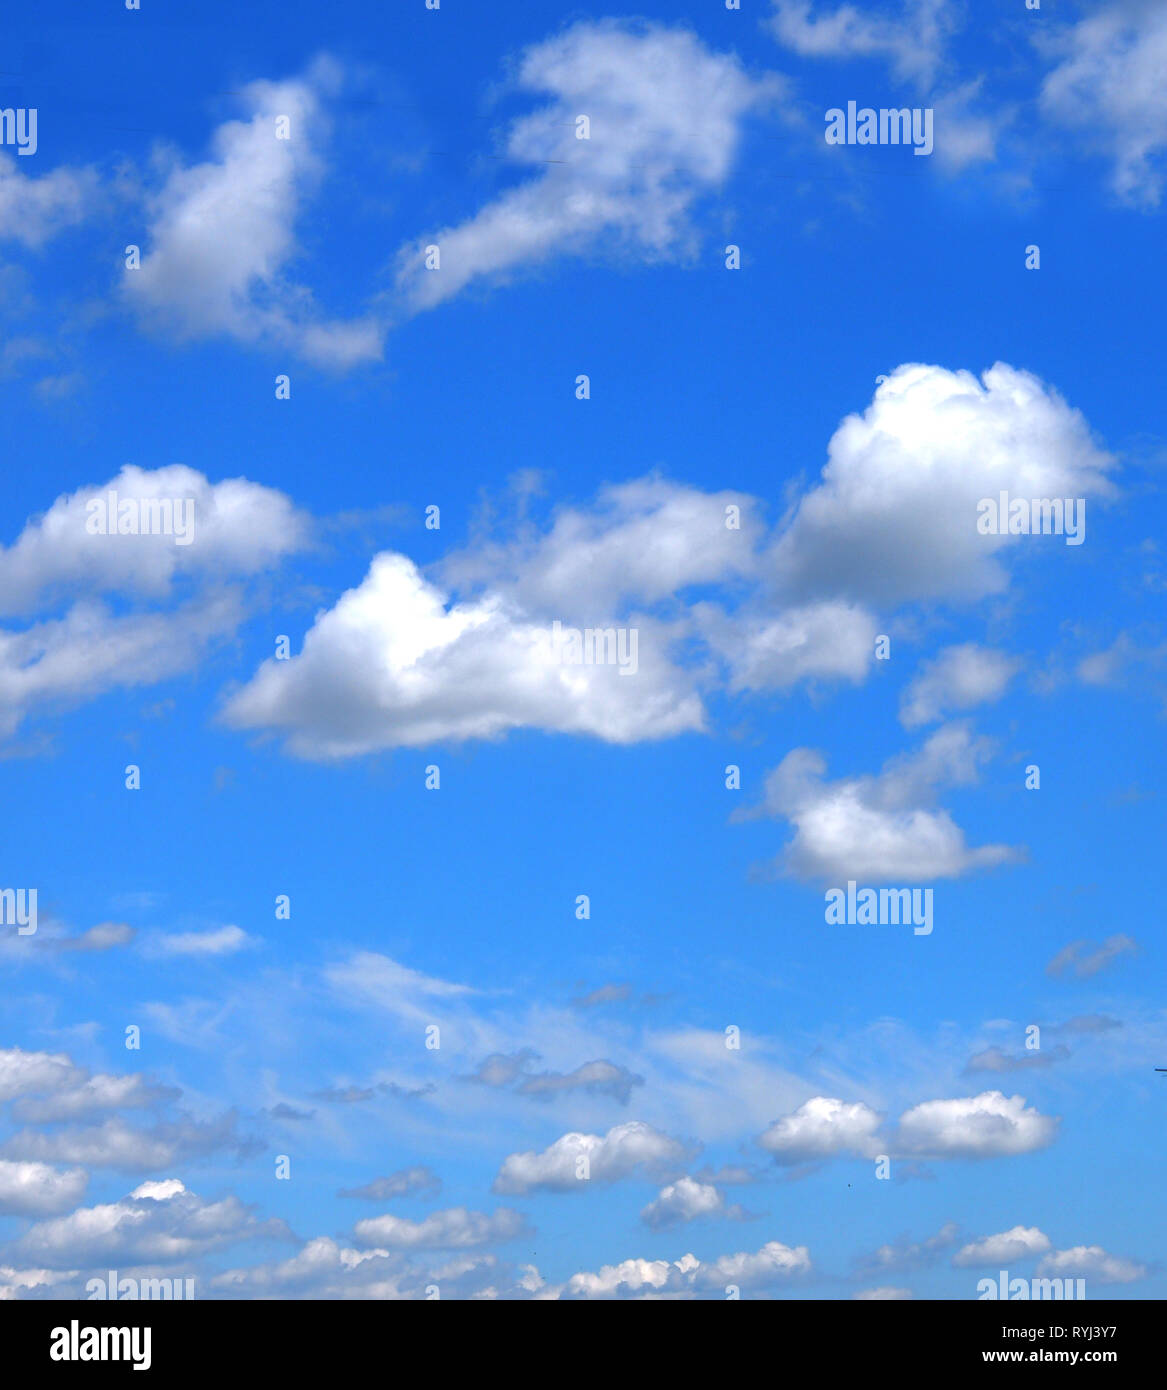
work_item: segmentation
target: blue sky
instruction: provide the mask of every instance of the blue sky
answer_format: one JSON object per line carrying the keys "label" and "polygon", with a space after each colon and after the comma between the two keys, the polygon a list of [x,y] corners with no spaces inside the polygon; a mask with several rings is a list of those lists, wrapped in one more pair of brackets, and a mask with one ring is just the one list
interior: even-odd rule
{"label": "blue sky", "polygon": [[[0,767],[8,808],[0,887],[38,895],[34,934],[5,919],[0,1091],[0,1290],[13,1297],[80,1297],[93,1272],[195,1278],[198,1297],[975,1297],[982,1276],[1085,1277],[1089,1297],[1164,1297],[1157,1190],[1167,1044],[1158,920],[1162,881],[1164,347],[1153,310],[1161,285],[1167,19],[1154,3],[761,3],[580,7],[400,6],[151,5],[136,12],[52,3],[5,16],[4,106],[38,111],[36,153],[0,148],[0,386],[7,467],[0,533]],[[826,144],[824,115],[847,104],[934,112],[935,149]],[[825,892],[848,883],[932,891],[933,928],[825,921]],[[1025,502],[1084,502],[1086,537],[978,532],[978,503],[1004,491]],[[86,529],[107,492],[193,505],[194,539]],[[638,633],[638,668],[570,662],[548,640],[554,624]]]}

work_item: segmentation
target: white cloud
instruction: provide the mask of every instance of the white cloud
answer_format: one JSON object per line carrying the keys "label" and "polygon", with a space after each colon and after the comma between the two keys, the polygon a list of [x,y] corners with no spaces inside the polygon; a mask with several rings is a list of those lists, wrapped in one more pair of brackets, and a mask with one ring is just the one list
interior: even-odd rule
{"label": "white cloud", "polygon": [[257,944],[257,940],[235,925],[226,925],[216,929],[159,935],[151,941],[148,949],[151,954],[162,956],[214,957],[231,954]]}
{"label": "white cloud", "polygon": [[627,675],[619,664],[564,664],[553,649],[550,625],[531,621],[498,594],[456,603],[423,576],[406,556],[384,552],[376,557],[365,580],[319,617],[305,637],[301,653],[286,661],[268,660],[226,706],[223,718],[235,728],[267,728],[287,733],[289,751],[308,758],[341,758],[398,746],[418,746],[437,741],[494,738],[521,727],[588,735],[619,744],[702,729],[705,715],[691,677],[668,662],[668,633],[652,620],[637,618],[638,670]]}
{"label": "white cloud", "polygon": [[54,1214],[72,1207],[82,1198],[88,1184],[88,1174],[80,1168],[62,1171],[38,1162],[19,1162],[0,1159],[0,1212],[9,1215],[40,1216]]}
{"label": "white cloud", "polygon": [[287,1228],[279,1221],[258,1222],[235,1196],[208,1203],[174,1180],[164,1183],[147,1183],[119,1201],[74,1211],[69,1215],[37,1223],[9,1247],[10,1251],[53,1268],[103,1264],[113,1260],[144,1263],[185,1261],[235,1241],[266,1235],[287,1238]]}
{"label": "white cloud", "polygon": [[758,1139],[759,1144],[783,1164],[797,1164],[830,1157],[846,1152],[868,1158],[877,1151],[876,1133],[881,1123],[881,1116],[863,1103],[848,1104],[838,1099],[819,1096],[807,1101],[794,1112],[774,1122]]}
{"label": "white cloud", "polygon": [[972,373],[919,364],[902,364],[879,386],[866,412],[845,418],[830,441],[821,483],[803,497],[775,548],[773,562],[778,576],[794,594],[847,598],[866,603],[936,599],[967,601],[1003,591],[1009,579],[1003,563],[1006,553],[1020,544],[1068,551],[1059,538],[979,534],[977,503],[1006,491],[1020,498],[1102,498],[1114,491],[1106,476],[1114,461],[1097,447],[1082,416],[1032,374],[998,362],[979,379]]}
{"label": "white cloud", "polygon": [[407,1251],[441,1249],[460,1249],[504,1242],[514,1239],[526,1230],[526,1219],[517,1211],[501,1207],[490,1215],[460,1207],[433,1213],[418,1222],[388,1214],[358,1221],[354,1227],[354,1237],[359,1245],[377,1247],[389,1251]]}
{"label": "white cloud", "polygon": [[924,663],[905,691],[901,703],[900,718],[905,727],[911,728],[933,722],[952,711],[966,710],[1001,697],[1020,664],[1018,660],[998,651],[970,642],[943,649],[932,659]]}
{"label": "white cloud", "polygon": [[780,861],[784,870],[796,876],[842,882],[849,880],[917,882],[952,877],[1009,862],[1018,854],[1003,844],[968,848],[963,832],[946,810],[931,807],[938,786],[975,784],[979,764],[990,755],[991,746],[960,723],[939,728],[916,754],[888,761],[879,774],[826,781],[826,763],[819,753],[806,748],[795,749],[767,776],[761,812],[786,818],[796,830]]}
{"label": "white cloud", "polygon": [[[307,544],[310,522],[281,492],[235,477],[213,485],[203,474],[180,464],[148,471],[128,464],[111,481],[58,497],[46,513],[30,519],[13,545],[0,548],[0,612],[23,616],[75,598],[60,617],[44,617],[21,629],[0,629],[0,736],[12,734],[31,712],[92,698],[107,690],[151,683],[192,668],[208,648],[232,635],[245,615],[242,589],[226,581],[256,576]],[[169,504],[173,531],[164,534],[166,513],[157,514],[163,527],[150,534],[104,534],[89,525],[91,504],[101,503],[107,515],[109,494],[117,493],[117,516],[154,504]],[[115,608],[97,595],[126,600]],[[156,611],[142,609],[145,603],[170,604]],[[179,530],[194,537],[190,543],[178,543]],[[75,945],[96,947],[94,940]]]}
{"label": "white cloud", "polygon": [[633,1259],[602,1267],[598,1272],[579,1272],[562,1284],[541,1289],[536,1296],[541,1299],[603,1299],[671,1297],[690,1297],[697,1292],[709,1292],[723,1295],[729,1285],[744,1289],[766,1289],[810,1272],[811,1263],[807,1246],[790,1247],[773,1240],[756,1251],[724,1255],[705,1263],[688,1253],[676,1261]]}
{"label": "white cloud", "polygon": [[57,1090],[51,1095],[17,1100],[13,1106],[13,1117],[24,1122],[47,1123],[73,1119],[106,1111],[146,1108],[181,1095],[179,1088],[160,1086],[137,1072],[123,1075],[97,1074],[77,1084]]}
{"label": "white cloud", "polygon": [[880,58],[887,60],[898,80],[915,82],[926,88],[932,84],[943,60],[946,41],[955,27],[955,10],[950,0],[905,0],[901,15],[873,14],[849,3],[826,12],[812,12],[812,0],[774,0],[775,13],[767,24],[778,41],[802,56],[833,59]]}
{"label": "white cloud", "polygon": [[[383,328],[371,318],[348,322],[322,320],[308,291],[290,281],[285,272],[298,251],[293,226],[307,194],[319,183],[324,170],[319,145],[328,125],[323,100],[339,86],[339,72],[333,63],[322,59],[301,79],[280,82],[252,81],[240,95],[249,117],[219,125],[212,140],[212,158],[188,167],[173,157],[164,186],[149,199],[149,229],[140,269],[125,272],[125,295],[147,323],[185,339],[226,335],[246,343],[275,342],[323,366],[342,369],[381,357]],[[278,138],[277,120],[288,118],[288,138]]]}
{"label": "white cloud", "polygon": [[998,1234],[985,1237],[965,1245],[953,1256],[952,1264],[959,1267],[1001,1266],[1040,1254],[1050,1249],[1051,1241],[1041,1230],[1035,1227],[1027,1228],[1019,1225]]}
{"label": "white cloud", "polygon": [[20,1048],[0,1049],[0,1102],[13,1100],[23,1096],[42,1094],[66,1089],[85,1079],[85,1072],[74,1065],[68,1055],[26,1051]]}
{"label": "white cloud", "polygon": [[722,1195],[714,1185],[686,1176],[662,1188],[657,1198],[642,1209],[640,1218],[653,1229],[661,1229],[707,1216],[719,1216],[727,1213]]}
{"label": "white cloud", "polygon": [[493,1191],[507,1195],[524,1195],[537,1190],[565,1192],[585,1190],[590,1182],[611,1183],[633,1175],[675,1168],[686,1160],[688,1152],[681,1143],[645,1123],[635,1121],[613,1127],[605,1136],[568,1132],[543,1151],[511,1154],[505,1159],[493,1184]]}
{"label": "white cloud", "polygon": [[217,1152],[247,1153],[255,1149],[255,1141],[239,1137],[235,1112],[229,1111],[217,1120],[201,1122],[185,1118],[175,1121],[158,1122],[147,1128],[132,1126],[116,1116],[94,1125],[65,1127],[50,1133],[29,1129],[20,1130],[2,1144],[5,1157],[111,1168],[129,1172],[146,1172]]}
{"label": "white cloud", "polygon": [[[685,30],[610,21],[580,23],[524,52],[517,68],[517,85],[524,91],[549,95],[549,103],[512,123],[504,151],[512,163],[538,168],[541,172],[487,204],[467,222],[429,234],[401,252],[399,283],[415,308],[432,307],[479,277],[497,278],[563,254],[625,250],[650,261],[683,257],[694,248],[689,214],[700,197],[716,190],[730,174],[746,113],[775,98],[782,87],[776,78],[752,81],[734,57],[712,52]],[[440,246],[441,269],[424,269],[425,246]],[[583,113],[590,119],[590,139],[576,139],[576,118]]]}
{"label": "white cloud", "polygon": [[1060,61],[1046,76],[1041,91],[1041,109],[1047,118],[1080,134],[1097,151],[1113,159],[1112,185],[1117,195],[1130,203],[1150,207],[1160,204],[1163,187],[1162,155],[1167,146],[1167,90],[1161,76],[1167,63],[1167,12],[1157,0],[1116,0],[1041,42]]}
{"label": "white cloud", "polygon": [[1018,1095],[1008,1098],[998,1091],[988,1091],[972,1097],[924,1102],[905,1112],[899,1119],[897,1146],[904,1153],[937,1158],[982,1158],[1019,1155],[1047,1147],[1056,1137],[1059,1121],[1027,1106],[1024,1098]]}
{"label": "white cloud", "polygon": [[1055,1251],[1045,1255],[1039,1264],[1037,1272],[1039,1277],[1082,1277],[1101,1284],[1120,1284],[1133,1282],[1146,1276],[1148,1269],[1137,1261],[1109,1254],[1100,1246],[1079,1246],[1063,1251]]}
{"label": "white cloud", "polygon": [[[212,483],[205,475],[180,463],[150,470],[126,464],[114,478],[58,497],[46,512],[30,520],[12,546],[0,547],[0,612],[23,614],[65,595],[79,594],[89,598],[114,593],[154,599],[169,598],[178,579],[193,576],[220,578],[253,575],[270,568],[307,544],[311,521],[282,492],[240,477]],[[88,528],[92,504],[105,504],[111,492],[116,493],[119,505],[171,501],[173,518],[193,514],[190,543],[177,543],[176,534],[102,534]]]}
{"label": "white cloud", "polygon": [[38,249],[60,231],[84,221],[93,211],[98,199],[98,180],[94,170],[60,167],[36,178],[22,171],[16,157],[0,153],[0,239],[14,239],[33,249]]}
{"label": "white cloud", "polygon": [[829,601],[789,607],[776,616],[748,610],[727,616],[711,604],[698,604],[693,613],[702,636],[729,666],[729,688],[732,692],[782,690],[808,680],[845,680],[858,684],[866,678],[873,658],[877,626],[875,618],[861,606],[845,602]]}

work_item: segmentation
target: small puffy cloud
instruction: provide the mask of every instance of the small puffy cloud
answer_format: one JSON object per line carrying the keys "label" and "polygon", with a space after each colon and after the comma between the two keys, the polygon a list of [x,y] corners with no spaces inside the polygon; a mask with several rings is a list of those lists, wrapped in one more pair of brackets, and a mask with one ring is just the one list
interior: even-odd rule
{"label": "small puffy cloud", "polygon": [[[699,199],[719,189],[732,169],[746,115],[777,97],[782,85],[775,76],[755,82],[733,56],[712,52],[691,32],[661,26],[605,21],[578,23],[556,37],[526,49],[519,61],[515,79],[520,90],[548,96],[548,103],[512,123],[504,147],[509,161],[539,170],[480,209],[470,220],[426,235],[399,253],[399,287],[416,309],[431,308],[479,279],[495,281],[558,256],[616,249],[649,262],[683,259],[696,244],[689,217]],[[441,269],[426,270],[425,253],[428,245],[440,247]],[[585,112],[590,122],[589,139],[577,138],[577,117]]]}
{"label": "small puffy cloud", "polygon": [[1133,1282],[1146,1276],[1148,1268],[1135,1260],[1109,1254],[1100,1246],[1079,1246],[1063,1251],[1054,1251],[1044,1256],[1038,1266],[1037,1274],[1041,1277],[1083,1277],[1099,1284],[1123,1284]]}
{"label": "small puffy cloud", "polygon": [[1167,96],[1161,76],[1167,63],[1167,11],[1155,0],[1126,0],[1099,9],[1043,38],[1042,47],[1058,60],[1043,82],[1040,99],[1042,112],[1050,121],[1071,130],[1095,152],[1109,158],[1113,163],[1112,186],[1118,197],[1136,206],[1155,207],[1161,202],[1163,187],[1163,155],[1167,147]]}
{"label": "small puffy cloud", "polygon": [[[201,164],[185,165],[171,154],[165,184],[149,198],[147,242],[139,269],[124,274],[124,296],[146,324],[183,340],[225,335],[246,343],[268,343],[292,349],[311,362],[339,370],[382,357],[382,329],[372,318],[348,322],[327,321],[315,309],[310,292],[288,280],[286,272],[298,249],[293,228],[302,204],[325,172],[319,142],[328,125],[324,102],[340,82],[336,66],[322,59],[300,80],[250,82],[239,96],[248,117],[223,124],[214,132],[211,157]],[[288,120],[286,139],[277,123]]]}
{"label": "small puffy cloud", "polygon": [[683,1144],[643,1122],[635,1121],[613,1127],[605,1136],[572,1132],[564,1135],[543,1151],[511,1154],[505,1159],[493,1184],[493,1191],[503,1195],[522,1195],[539,1190],[563,1192],[584,1190],[590,1182],[611,1183],[636,1174],[646,1174],[679,1166],[690,1156]]}
{"label": "small puffy cloud", "polygon": [[951,724],[937,730],[917,753],[889,761],[879,774],[826,781],[826,764],[819,753],[807,748],[794,749],[766,779],[761,812],[784,817],[795,826],[795,834],[779,861],[784,871],[799,877],[834,881],[917,882],[954,877],[1012,861],[1019,852],[1001,844],[969,848],[963,833],[947,811],[930,806],[939,785],[970,785],[977,780],[979,765],[991,755],[991,743],[973,736],[966,724]]}
{"label": "small puffy cloud", "polygon": [[539,1298],[577,1299],[630,1299],[688,1297],[704,1292],[724,1297],[726,1286],[733,1285],[741,1289],[768,1289],[810,1273],[811,1263],[807,1246],[790,1247],[773,1240],[757,1251],[724,1255],[705,1263],[688,1253],[676,1261],[631,1259],[590,1272],[576,1273],[561,1286],[539,1290]]}
{"label": "small puffy cloud", "polygon": [[179,933],[161,934],[151,940],[148,949],[150,954],[162,957],[182,956],[207,958],[233,954],[242,949],[256,945],[257,941],[235,925],[227,925],[214,929]]}
{"label": "small puffy cloud", "polygon": [[117,1202],[79,1209],[68,1215],[36,1223],[8,1248],[14,1255],[54,1268],[104,1265],[111,1260],[129,1263],[167,1263],[191,1259],[233,1242],[263,1236],[288,1237],[287,1227],[281,1221],[257,1221],[239,1200],[232,1196],[213,1202],[204,1201],[177,1180],[146,1183]]}
{"label": "small puffy cloud", "polygon": [[659,1230],[707,1216],[727,1216],[740,1219],[744,1214],[740,1207],[726,1207],[723,1196],[714,1185],[686,1176],[662,1188],[657,1198],[642,1209],[640,1218],[651,1228]]}
{"label": "small puffy cloud", "polygon": [[822,601],[831,597],[869,604],[926,600],[972,601],[1004,590],[1008,583],[1006,556],[1018,545],[1067,547],[1054,537],[980,534],[977,509],[981,499],[997,499],[1002,491],[1023,499],[1106,498],[1115,491],[1107,476],[1115,461],[1095,444],[1086,420],[1034,375],[999,362],[981,375],[922,364],[901,364],[879,385],[866,412],[847,416],[830,441],[820,484],[802,497],[771,555],[775,574],[789,592]]}
{"label": "small puffy cloud", "polygon": [[503,1207],[489,1215],[459,1207],[434,1213],[418,1222],[387,1214],[358,1221],[354,1227],[354,1237],[359,1245],[393,1251],[407,1251],[441,1249],[460,1249],[507,1242],[521,1235],[528,1229],[523,1214]]}
{"label": "small puffy cloud", "polygon": [[1037,1227],[1016,1226],[1007,1231],[981,1238],[962,1247],[953,1257],[952,1264],[958,1267],[1006,1266],[1010,1261],[1017,1261],[1044,1253],[1050,1249],[1051,1243],[1048,1237]]}
{"label": "small puffy cloud", "polygon": [[[59,496],[46,512],[31,519],[11,546],[0,547],[0,612],[22,614],[64,595],[120,594],[157,600],[169,597],[178,580],[195,576],[222,579],[259,574],[307,544],[312,524],[284,493],[241,477],[212,483],[204,474],[182,463],[150,470],[127,464],[111,480]],[[128,526],[131,509],[139,524],[137,533],[118,533],[119,518]],[[157,516],[158,523],[149,534],[145,526]]]}
{"label": "small puffy cloud", "polygon": [[0,1102],[14,1100],[23,1096],[44,1094],[68,1089],[85,1080],[86,1074],[84,1070],[75,1066],[68,1055],[26,1051],[18,1048],[0,1049]]}
{"label": "small puffy cloud", "polygon": [[84,1169],[59,1170],[38,1162],[21,1162],[0,1159],[0,1213],[7,1215],[36,1216],[52,1215],[73,1207],[83,1196],[88,1184],[88,1176]]}
{"label": "small puffy cloud", "polygon": [[819,1096],[807,1101],[791,1114],[778,1119],[759,1137],[758,1143],[780,1163],[791,1165],[818,1160],[845,1153],[870,1158],[876,1151],[875,1134],[881,1123],[881,1116],[863,1103],[847,1103],[838,1099]]}
{"label": "small puffy cloud", "polygon": [[869,1289],[858,1291],[852,1296],[855,1301],[905,1301],[914,1298],[911,1289],[897,1286],[879,1286]]}
{"label": "small puffy cloud", "polygon": [[967,710],[984,703],[994,702],[1002,696],[1020,663],[1006,654],[971,643],[945,648],[933,659],[925,663],[906,689],[901,702],[900,719],[907,729],[934,722],[950,712]]}
{"label": "small puffy cloud", "polygon": [[441,1180],[432,1170],[423,1165],[416,1165],[385,1176],[379,1177],[357,1188],[340,1189],[338,1196],[380,1202],[413,1195],[435,1195],[441,1190]]}
{"label": "small puffy cloud", "polygon": [[1008,1098],[998,1091],[988,1091],[973,1097],[925,1102],[910,1109],[900,1117],[896,1142],[900,1152],[926,1157],[975,1159],[1018,1155],[1047,1147],[1056,1137],[1059,1121],[1027,1106],[1024,1098],[1018,1095]]}
{"label": "small puffy cloud", "polygon": [[1138,946],[1134,939],[1124,933],[1112,935],[1099,945],[1087,940],[1076,941],[1063,948],[1047,965],[1046,973],[1055,979],[1071,975],[1080,979],[1090,978],[1099,973],[1120,957],[1138,951]]}

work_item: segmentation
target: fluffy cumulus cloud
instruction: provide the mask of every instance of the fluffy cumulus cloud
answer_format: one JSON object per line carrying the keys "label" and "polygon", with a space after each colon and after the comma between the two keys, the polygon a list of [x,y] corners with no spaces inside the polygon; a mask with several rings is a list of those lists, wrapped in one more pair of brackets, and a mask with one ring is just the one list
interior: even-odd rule
{"label": "fluffy cumulus cloud", "polygon": [[899,1151],[924,1157],[976,1159],[1019,1155],[1041,1149],[1053,1142],[1058,1130],[1059,1119],[1041,1114],[1018,1095],[1007,1097],[999,1091],[988,1091],[973,1097],[928,1101],[911,1108],[900,1117],[896,1142]]}
{"label": "fluffy cumulus cloud", "polygon": [[610,1183],[635,1175],[647,1175],[676,1168],[687,1160],[688,1151],[683,1144],[643,1122],[634,1121],[614,1127],[603,1136],[574,1132],[563,1135],[545,1150],[511,1154],[504,1161],[492,1187],[495,1192],[506,1195],[521,1195],[540,1190],[562,1192],[585,1190],[590,1182]]}
{"label": "fluffy cumulus cloud", "polygon": [[1049,1252],[1039,1263],[1037,1272],[1040,1277],[1083,1278],[1099,1284],[1123,1284],[1133,1282],[1146,1276],[1148,1268],[1135,1260],[1109,1254],[1101,1246],[1077,1246],[1069,1250]]}
{"label": "fluffy cumulus cloud", "polygon": [[82,1169],[58,1170],[41,1163],[0,1160],[0,1213],[12,1215],[41,1216],[58,1213],[75,1205],[83,1196],[88,1184],[88,1174]]}
{"label": "fluffy cumulus cloud", "polygon": [[125,298],[147,324],[186,339],[225,335],[247,343],[276,342],[323,366],[342,368],[381,357],[382,328],[370,318],[347,322],[327,320],[316,311],[310,292],[288,278],[288,267],[297,252],[294,224],[304,201],[322,179],[324,164],[319,145],[328,128],[325,99],[339,87],[340,72],[329,60],[321,60],[300,80],[250,82],[239,97],[248,115],[219,126],[214,134],[210,159],[190,166],[171,156],[165,182],[149,199],[147,236],[140,269],[125,272]]}
{"label": "fluffy cumulus cloud", "polygon": [[1045,116],[1091,144],[1095,152],[1109,157],[1113,164],[1112,185],[1118,197],[1137,205],[1158,206],[1163,192],[1163,154],[1167,147],[1167,93],[1161,76],[1167,61],[1167,10],[1156,0],[1117,0],[1086,15],[1073,24],[1044,39],[1043,45],[1057,60],[1041,88],[1041,106]]}
{"label": "fluffy cumulus cloud", "polygon": [[953,1257],[952,1263],[959,1267],[1005,1266],[1011,1261],[1016,1261],[1042,1254],[1050,1249],[1051,1243],[1048,1237],[1037,1227],[1024,1227],[1019,1225],[998,1234],[984,1237],[963,1246]]}
{"label": "fluffy cumulus cloud", "polygon": [[590,1272],[576,1273],[561,1286],[546,1286],[536,1296],[542,1299],[626,1299],[689,1298],[703,1293],[724,1296],[730,1285],[741,1289],[768,1290],[808,1274],[813,1266],[806,1246],[792,1247],[772,1240],[755,1252],[730,1253],[704,1263],[688,1253],[676,1261],[631,1259]]}
{"label": "fluffy cumulus cloud", "polygon": [[128,1263],[173,1262],[192,1259],[233,1242],[265,1236],[287,1238],[287,1229],[281,1221],[260,1221],[234,1196],[210,1203],[190,1192],[178,1179],[144,1183],[120,1201],[76,1210],[68,1215],[35,1223],[8,1248],[17,1257],[53,1268],[76,1268],[116,1259]]}
{"label": "fluffy cumulus cloud", "polygon": [[981,704],[999,700],[1019,666],[1019,661],[1003,653],[971,642],[945,648],[924,664],[904,692],[900,714],[901,721],[908,729],[934,722],[947,713],[966,710]]}
{"label": "fluffy cumulus cloud", "polygon": [[780,1163],[790,1165],[819,1160],[846,1153],[868,1158],[876,1152],[876,1133],[881,1123],[881,1116],[863,1103],[847,1103],[839,1099],[819,1096],[807,1101],[791,1114],[780,1118],[759,1136],[758,1143]]}
{"label": "fluffy cumulus cloud", "polygon": [[221,578],[252,575],[268,569],[307,543],[311,522],[283,493],[240,477],[213,483],[199,472],[180,463],[150,470],[127,464],[112,479],[58,497],[46,512],[30,520],[12,545],[0,548],[0,613],[24,615],[62,596],[116,594],[157,600],[169,597],[181,581],[197,577]]}
{"label": "fluffy cumulus cloud", "polygon": [[237,631],[247,606],[239,584],[271,569],[307,543],[311,523],[282,493],[239,477],[212,484],[203,474],[180,464],[149,471],[129,464],[112,479],[57,498],[46,512],[29,520],[13,544],[0,548],[0,614],[37,620],[20,627],[0,628],[0,736],[13,734],[33,709],[76,703],[109,690],[151,683],[192,668],[205,652]]}
{"label": "fluffy cumulus cloud", "polygon": [[793,592],[871,602],[934,600],[970,601],[1003,591],[1009,583],[1005,560],[1021,544],[1067,549],[1057,537],[981,534],[978,530],[978,502],[1005,492],[1022,499],[1106,498],[1114,491],[1107,475],[1114,461],[1096,444],[1083,417],[1034,375],[999,362],[978,379],[973,373],[920,364],[901,365],[879,386],[867,411],[847,418],[832,436],[820,484],[803,496],[774,550],[773,563],[780,578]]}
{"label": "fluffy cumulus cloud", "polygon": [[737,1219],[743,1215],[740,1207],[727,1207],[722,1194],[714,1184],[686,1176],[662,1188],[657,1198],[642,1209],[641,1218],[652,1229],[662,1229],[704,1217],[730,1216]]}
{"label": "fluffy cumulus cloud", "polygon": [[946,810],[933,806],[939,786],[966,786],[977,782],[979,765],[992,754],[988,741],[974,736],[966,724],[942,726],[915,754],[890,760],[879,773],[827,781],[825,759],[812,749],[794,749],[766,778],[762,805],[755,813],[784,817],[794,828],[794,835],[779,861],[782,871],[801,877],[845,882],[849,880],[917,882],[950,877],[1007,863],[1019,854],[1005,845],[968,846],[963,832]]}
{"label": "fluffy cumulus cloud", "polygon": [[519,727],[588,735],[619,744],[704,728],[704,709],[691,677],[669,661],[667,632],[652,620],[636,619],[637,669],[632,672],[630,628],[624,628],[624,662],[620,664],[616,625],[600,624],[610,635],[610,661],[574,664],[555,640],[552,624],[529,620],[499,593],[455,603],[404,555],[383,553],[376,557],[366,579],[317,620],[291,661],[268,660],[226,706],[225,719],[235,728],[266,728],[286,732],[289,751],[305,757],[338,758],[393,747],[499,736]]}
{"label": "fluffy cumulus cloud", "polygon": [[[673,259],[692,251],[691,211],[701,196],[719,188],[732,168],[746,114],[775,98],[781,87],[775,78],[755,82],[732,56],[714,53],[686,30],[610,22],[583,22],[523,52],[516,74],[520,90],[549,97],[547,103],[512,124],[505,143],[506,158],[539,171],[485,206],[466,222],[424,236],[400,253],[400,288],[416,308],[429,307],[453,295],[474,279],[499,277],[564,254],[579,254],[595,249],[622,250],[648,260]],[[425,268],[426,247],[440,247],[440,269]],[[589,139],[577,138],[577,116],[589,118]]]}

